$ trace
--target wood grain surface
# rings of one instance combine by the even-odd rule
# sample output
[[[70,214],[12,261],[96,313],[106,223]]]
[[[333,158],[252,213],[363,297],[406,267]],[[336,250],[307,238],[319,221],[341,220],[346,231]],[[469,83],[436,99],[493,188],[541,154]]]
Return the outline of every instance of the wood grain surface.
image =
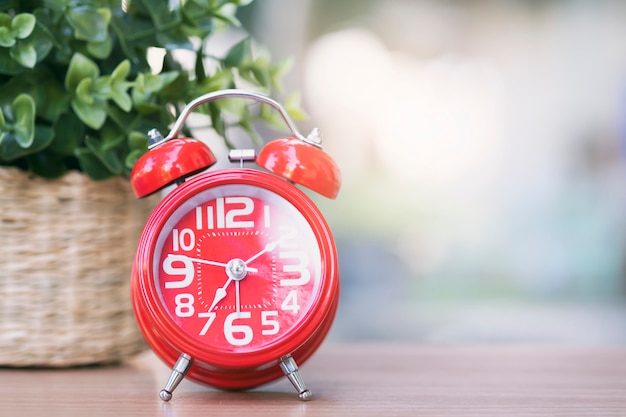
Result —
[[[94,417],[105,416],[156,416],[177,417],[222,416],[563,416],[626,416],[626,347],[464,346],[390,345],[386,344],[345,345],[325,344],[300,370],[314,397],[310,402],[301,402],[287,380],[283,380],[246,392],[224,392],[184,381],[175,392],[171,402],[163,403],[157,396],[170,371],[148,351],[120,366],[56,370],[0,369],[0,378],[3,399],[0,403],[0,416]]]

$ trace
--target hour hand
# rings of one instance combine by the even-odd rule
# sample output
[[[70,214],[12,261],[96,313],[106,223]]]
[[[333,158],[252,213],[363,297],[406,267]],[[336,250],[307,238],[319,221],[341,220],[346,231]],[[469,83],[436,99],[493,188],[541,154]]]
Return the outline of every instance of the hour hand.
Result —
[[[226,297],[227,294],[226,289],[230,283],[233,279],[229,277],[225,284],[221,287],[217,289],[213,300],[211,305],[208,310],[210,313],[214,308],[222,299]]]

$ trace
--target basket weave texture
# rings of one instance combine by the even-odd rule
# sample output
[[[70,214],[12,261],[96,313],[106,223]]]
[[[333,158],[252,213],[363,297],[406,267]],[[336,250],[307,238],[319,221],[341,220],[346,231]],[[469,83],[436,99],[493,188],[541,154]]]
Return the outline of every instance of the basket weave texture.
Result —
[[[14,168],[1,167],[0,175],[0,365],[20,367],[62,367],[115,362],[144,349],[145,345],[134,318],[130,297],[130,273],[138,238],[154,204],[154,200],[135,200],[127,181],[119,178],[96,182],[77,172],[71,172],[57,180],[45,180]]]

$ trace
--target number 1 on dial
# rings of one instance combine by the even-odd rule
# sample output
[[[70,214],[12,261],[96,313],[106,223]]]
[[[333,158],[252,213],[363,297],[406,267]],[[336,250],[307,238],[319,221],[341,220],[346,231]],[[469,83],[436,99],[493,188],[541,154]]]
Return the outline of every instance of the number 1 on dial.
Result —
[[[265,205],[264,208],[264,226],[267,228],[271,227],[270,226],[270,207],[269,205]]]

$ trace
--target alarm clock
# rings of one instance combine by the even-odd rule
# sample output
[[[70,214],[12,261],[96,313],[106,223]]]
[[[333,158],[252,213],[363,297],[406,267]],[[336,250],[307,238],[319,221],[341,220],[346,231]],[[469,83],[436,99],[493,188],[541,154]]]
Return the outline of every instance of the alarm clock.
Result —
[[[135,196],[142,198],[172,186],[151,214],[140,237],[132,269],[131,284],[132,302],[137,322],[148,346],[173,370],[160,393],[161,400],[168,401],[183,378],[222,389],[242,391],[287,376],[303,401],[310,399],[312,394],[303,381],[298,367],[316,351],[330,330],[337,309],[339,293],[339,273],[335,243],[329,226],[312,200],[298,187],[302,186],[331,199],[337,196],[341,181],[340,171],[330,156],[322,150],[319,132],[316,128],[306,137],[300,134],[285,109],[271,97],[252,91],[231,89],[213,92],[199,97],[185,106],[168,135],[164,138],[156,129],[149,132],[149,150],[135,163],[130,180]],[[291,132],[289,137],[272,140],[259,151],[237,148],[228,154],[233,168],[209,170],[217,159],[205,143],[192,137],[179,137],[187,117],[199,105],[223,98],[244,98],[267,104],[279,112]],[[254,162],[257,168],[247,167]]]

